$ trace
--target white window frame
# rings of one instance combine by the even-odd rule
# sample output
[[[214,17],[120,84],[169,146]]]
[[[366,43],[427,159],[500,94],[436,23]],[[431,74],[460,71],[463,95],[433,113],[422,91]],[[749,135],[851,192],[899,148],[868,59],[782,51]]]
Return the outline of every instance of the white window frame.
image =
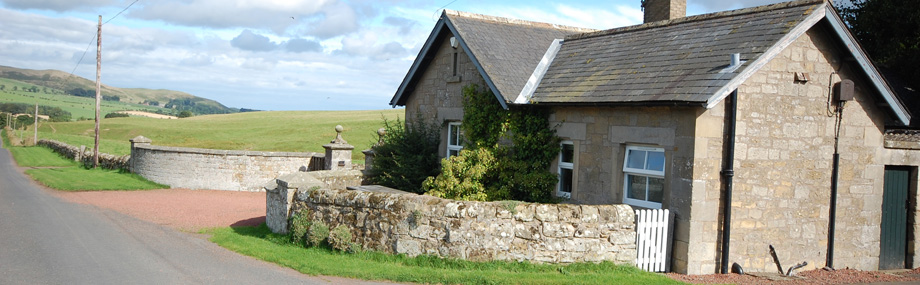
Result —
[[[446,153],[446,157],[451,157],[451,151],[456,151],[459,155],[459,151],[463,149],[462,140],[463,139],[461,126],[461,122],[448,122],[448,135],[446,143],[447,148]],[[458,134],[462,134],[457,138],[457,145],[452,145],[451,142],[453,139],[454,129],[456,129]]]
[[[652,201],[629,198],[628,195],[629,188],[628,181],[629,183],[628,175],[642,176],[647,177],[665,179],[665,169],[667,169],[667,159],[664,148],[636,146],[627,146],[624,154],[623,163],[623,199],[624,203],[640,207],[647,208],[658,209],[662,208],[662,203]],[[653,170],[632,168],[628,167],[629,155],[631,150],[637,150],[649,152],[661,152],[665,157],[664,166],[661,171]],[[648,163],[648,156],[646,153],[645,162],[643,163]],[[648,197],[648,189],[646,189],[646,197]]]
[[[564,141],[560,143],[561,149],[558,157],[557,170],[558,181],[556,191],[556,197],[562,197],[567,199],[571,199],[571,192],[566,192],[562,191],[562,185],[563,181],[562,176],[563,169],[569,169],[572,173],[572,181],[570,181],[572,184],[571,190],[574,192],[574,182],[575,178],[574,171],[574,167],[576,154],[574,142],[570,141]],[[563,162],[563,151],[565,145],[571,145],[573,150],[572,158],[572,162]]]

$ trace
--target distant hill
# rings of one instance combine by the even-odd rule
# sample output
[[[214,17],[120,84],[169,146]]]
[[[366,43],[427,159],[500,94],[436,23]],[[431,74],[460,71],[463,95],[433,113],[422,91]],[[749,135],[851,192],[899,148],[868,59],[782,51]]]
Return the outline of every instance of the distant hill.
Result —
[[[127,88],[114,87],[102,84],[102,93],[103,100],[155,106],[171,109],[176,113],[186,110],[190,111],[197,115],[237,113],[241,109],[229,108],[216,101],[195,96],[184,92],[161,89]],[[24,69],[0,65],[0,78],[6,78],[32,84],[37,86],[51,88],[70,95],[82,97],[95,97],[95,82],[69,73],[57,70],[40,70]]]

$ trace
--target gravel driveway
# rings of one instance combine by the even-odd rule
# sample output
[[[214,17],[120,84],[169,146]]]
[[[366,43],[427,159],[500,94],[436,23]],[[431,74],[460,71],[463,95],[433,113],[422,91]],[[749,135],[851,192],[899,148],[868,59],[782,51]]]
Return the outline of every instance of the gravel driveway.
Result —
[[[68,201],[114,210],[137,218],[184,231],[196,232],[201,229],[217,227],[238,226],[257,226],[265,221],[265,192],[246,192],[207,190],[167,189],[143,191],[110,191],[68,192],[49,190],[53,194]]]

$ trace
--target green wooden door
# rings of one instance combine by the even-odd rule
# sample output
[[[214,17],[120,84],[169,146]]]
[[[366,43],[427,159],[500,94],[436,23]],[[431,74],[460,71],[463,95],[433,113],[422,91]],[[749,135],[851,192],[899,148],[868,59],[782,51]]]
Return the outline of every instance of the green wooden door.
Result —
[[[908,182],[909,171],[904,169],[892,168],[886,168],[885,172],[884,181],[880,243],[880,256],[879,269],[903,269],[906,265],[907,227],[907,216]]]

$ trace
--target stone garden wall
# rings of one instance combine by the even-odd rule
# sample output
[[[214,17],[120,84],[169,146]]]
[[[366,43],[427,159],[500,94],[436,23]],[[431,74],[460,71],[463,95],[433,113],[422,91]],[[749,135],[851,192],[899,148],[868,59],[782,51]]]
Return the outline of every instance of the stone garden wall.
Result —
[[[288,215],[309,214],[313,220],[322,220],[331,228],[341,224],[349,226],[356,242],[366,249],[413,256],[422,254],[479,261],[492,260],[526,261],[555,263],[611,261],[618,263],[632,263],[636,255],[634,217],[632,209],[625,205],[604,205],[534,204],[508,201],[502,202],[479,202],[457,201],[416,194],[375,193],[356,190],[331,190],[306,173],[293,177],[280,177],[274,188],[267,191],[267,223],[274,232],[285,233],[288,229]]]
[[[243,191],[262,191],[266,183],[272,181],[280,175],[303,171],[322,169],[324,154],[308,152],[302,153],[286,152],[238,151],[158,146],[152,145],[146,138],[140,137],[132,140],[130,167],[131,171],[157,183],[169,185],[173,188],[202,189]]]

